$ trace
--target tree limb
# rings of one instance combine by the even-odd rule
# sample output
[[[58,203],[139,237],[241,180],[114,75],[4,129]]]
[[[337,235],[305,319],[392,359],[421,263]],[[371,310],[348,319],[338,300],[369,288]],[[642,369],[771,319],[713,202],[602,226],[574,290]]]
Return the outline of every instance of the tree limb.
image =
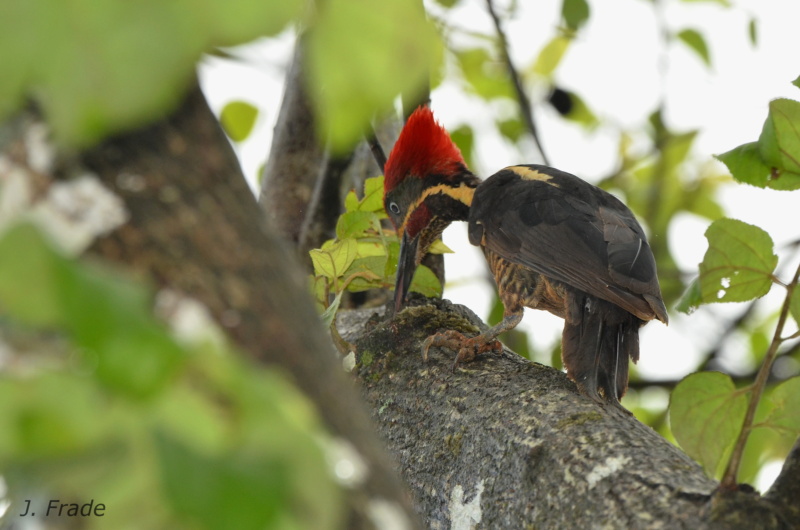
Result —
[[[712,509],[716,482],[706,477],[700,467],[665,439],[630,416],[611,408],[603,409],[577,393],[576,388],[562,372],[527,361],[509,351],[497,356],[485,356],[452,372],[453,352],[431,349],[431,361],[423,364],[420,352],[422,340],[442,328],[474,333],[484,326],[468,309],[445,302],[429,300],[365,331],[368,312],[353,312],[339,321],[343,336],[357,344],[357,373],[381,433],[396,457],[429,529],[454,527],[459,517],[471,518],[483,528],[709,528],[724,518],[728,528],[781,528],[773,506],[757,498],[744,511],[729,505],[724,514]]]
[[[768,492],[766,493],[765,498],[781,508],[783,512],[785,520],[789,527],[800,528],[800,503],[797,502],[800,497],[800,462],[800,437],[795,443],[787,458],[779,475]]]
[[[305,87],[304,62],[304,40],[301,36],[297,41],[291,67],[285,83],[284,96],[276,124],[269,157],[264,169],[261,192],[259,201],[268,219],[286,240],[296,244],[300,238],[300,234],[318,177],[326,155],[317,137],[316,125],[310,100]]]

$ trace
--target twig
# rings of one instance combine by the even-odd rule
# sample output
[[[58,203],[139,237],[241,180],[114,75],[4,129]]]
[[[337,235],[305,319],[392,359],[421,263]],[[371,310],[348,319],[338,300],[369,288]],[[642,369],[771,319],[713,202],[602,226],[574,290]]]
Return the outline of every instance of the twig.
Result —
[[[492,0],[486,0],[488,10],[493,22],[498,35],[501,51],[518,98],[523,120],[533,139],[541,155],[544,164],[549,165],[549,161],[542,146],[534,119],[532,106],[525,92],[518,72],[514,65],[510,56],[508,41],[504,32],[502,29],[499,18],[496,14]]]
[[[367,142],[369,146],[374,158],[380,169],[383,173],[387,160],[386,155],[377,137],[377,133],[373,127],[371,136],[367,138]]]
[[[723,477],[721,483],[723,489],[732,490],[736,488],[736,479],[744,450],[752,429],[754,417],[774,362],[780,344],[786,339],[782,337],[783,329],[789,314],[791,300],[794,289],[797,288],[800,277],[800,265],[799,265],[791,282],[786,286],[787,292],[770,346],[767,352],[757,375],[756,380],[752,387],[752,393],[741,430],[736,441]]]

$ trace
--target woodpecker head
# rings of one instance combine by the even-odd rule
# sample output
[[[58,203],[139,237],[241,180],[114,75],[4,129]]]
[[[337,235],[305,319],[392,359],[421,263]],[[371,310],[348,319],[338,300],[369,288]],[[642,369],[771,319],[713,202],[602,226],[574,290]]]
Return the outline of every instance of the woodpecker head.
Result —
[[[467,220],[474,190],[479,181],[467,168],[458,147],[453,143],[445,129],[436,122],[430,109],[422,105],[410,116],[389,156],[385,168],[384,191],[384,206],[389,217],[401,238],[401,248],[398,264],[395,294],[395,310],[399,311],[406,297],[414,272],[433,242],[439,238],[442,232],[453,220]]]

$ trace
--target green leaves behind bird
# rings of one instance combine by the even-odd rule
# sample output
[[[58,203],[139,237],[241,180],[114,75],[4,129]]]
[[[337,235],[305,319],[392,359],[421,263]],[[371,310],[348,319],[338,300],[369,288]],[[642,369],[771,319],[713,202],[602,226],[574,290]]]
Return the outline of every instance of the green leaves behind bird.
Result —
[[[691,49],[702,60],[706,67],[711,67],[711,56],[707,44],[703,35],[696,30],[692,29],[684,29],[677,34],[677,38]]]
[[[721,474],[721,464],[725,456],[730,450],[741,428],[747,406],[747,394],[737,389],[728,375],[717,372],[702,372],[688,375],[673,390],[670,401],[670,423],[673,434],[683,450],[702,465],[709,475],[715,477]]]
[[[223,108],[220,114],[220,122],[227,135],[235,142],[241,142],[247,139],[253,129],[259,113],[258,108],[251,104],[243,101],[233,101],[226,104]]]
[[[776,99],[769,104],[769,112],[758,141],[744,144],[717,156],[726,166],[736,180],[758,187],[789,191],[800,189],[800,102],[787,99]]]
[[[724,218],[716,221],[710,225],[705,234],[709,243],[709,247],[700,266],[700,274],[696,285],[691,286],[680,303],[678,308],[688,313],[700,304],[723,302],[743,302],[764,296],[770,289],[773,282],[773,273],[779,258],[774,254],[772,238],[766,232],[755,226],[734,219]]]
[[[709,476],[717,478],[721,475],[726,461],[742,427],[750,396],[750,387],[737,388],[729,375],[716,372],[701,372],[688,375],[673,390],[670,401],[670,423],[673,434],[684,451],[701,464]],[[800,433],[800,377],[793,377],[771,388],[759,404],[755,415],[754,434],[748,441],[747,451],[755,450],[764,454],[755,455],[756,460],[767,458],[784,458]],[[766,434],[774,439],[769,445],[758,442]],[[776,445],[781,449],[776,453]]]

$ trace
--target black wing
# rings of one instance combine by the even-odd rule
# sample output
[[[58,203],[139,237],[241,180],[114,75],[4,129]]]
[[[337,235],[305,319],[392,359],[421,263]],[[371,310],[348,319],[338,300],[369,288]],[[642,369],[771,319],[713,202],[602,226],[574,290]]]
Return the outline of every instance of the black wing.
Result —
[[[668,319],[657,278],[655,261],[643,231],[630,210],[612,195],[570,174],[546,166],[526,165],[506,168],[492,176],[478,186],[471,206],[469,220],[469,236],[472,244],[484,246],[509,260],[587,293],[614,303],[644,320],[658,319],[666,323]]]

